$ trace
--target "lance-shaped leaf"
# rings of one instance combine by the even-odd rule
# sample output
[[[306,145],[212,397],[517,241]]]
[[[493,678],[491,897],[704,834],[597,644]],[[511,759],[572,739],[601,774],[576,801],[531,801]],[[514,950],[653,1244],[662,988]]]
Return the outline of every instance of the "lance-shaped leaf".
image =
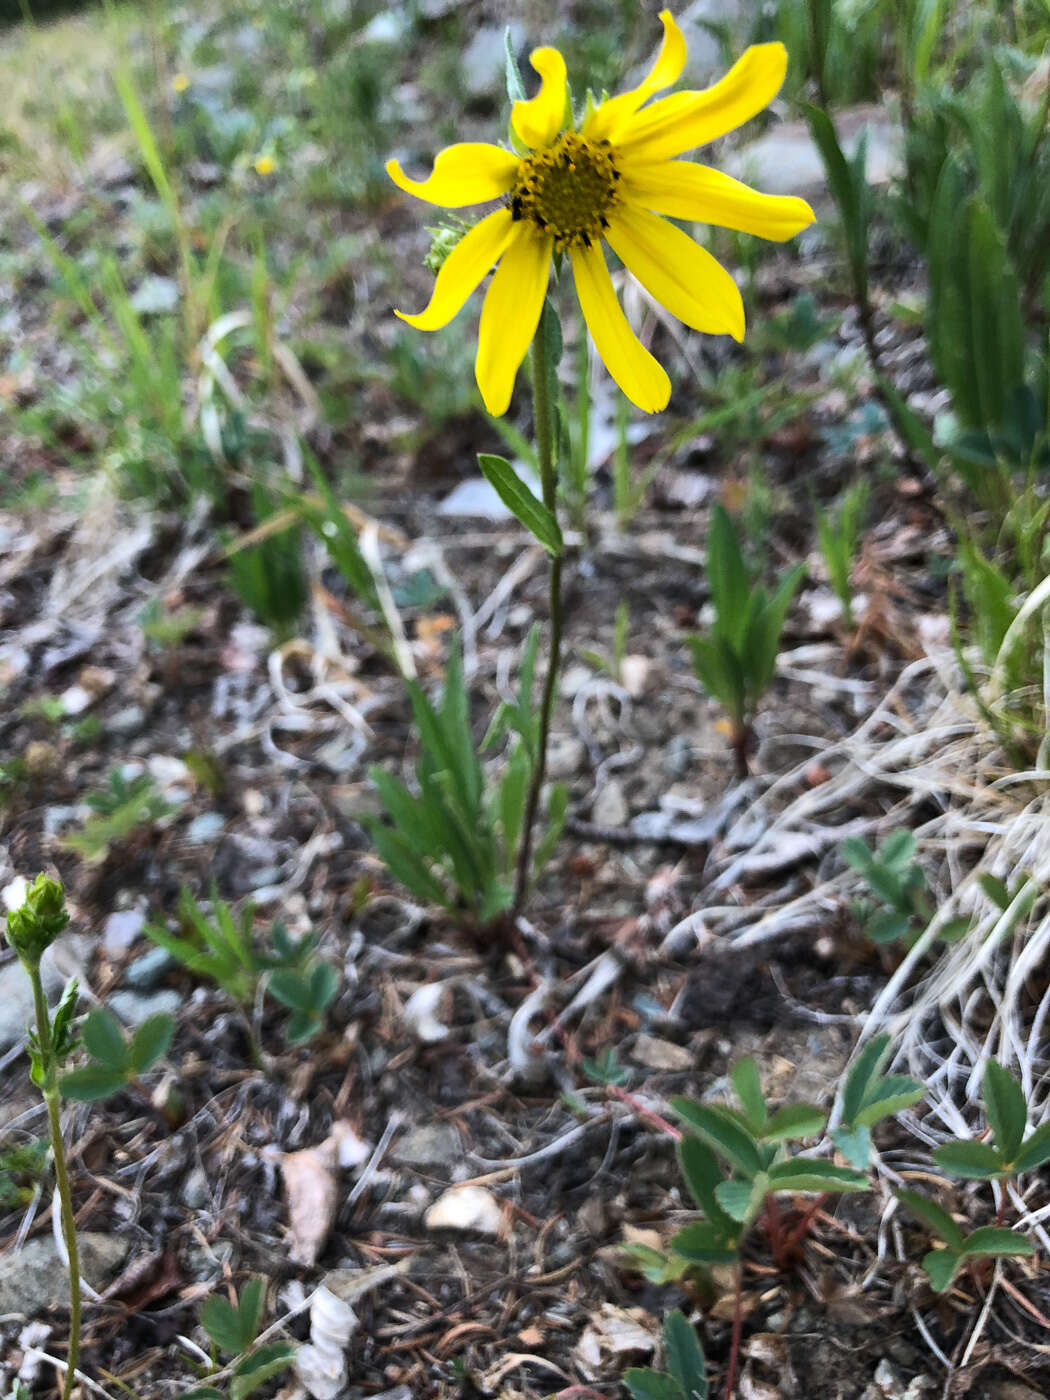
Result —
[[[483,453],[477,456],[480,468],[505,505],[554,558],[560,556],[564,549],[564,543],[555,515],[534,494],[520,478],[506,459],[497,455]]]
[[[735,1167],[748,1176],[754,1176],[763,1166],[757,1143],[744,1127],[726,1112],[682,1097],[671,1099],[671,1109]]]

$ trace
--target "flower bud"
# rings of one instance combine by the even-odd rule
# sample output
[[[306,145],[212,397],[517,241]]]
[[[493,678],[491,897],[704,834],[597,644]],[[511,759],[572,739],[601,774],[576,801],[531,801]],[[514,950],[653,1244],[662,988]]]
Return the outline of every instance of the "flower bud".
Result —
[[[21,906],[9,911],[7,915],[6,936],[8,943],[27,967],[38,967],[43,952],[58,936],[70,921],[66,908],[64,888],[60,882],[41,873],[27,889]]]

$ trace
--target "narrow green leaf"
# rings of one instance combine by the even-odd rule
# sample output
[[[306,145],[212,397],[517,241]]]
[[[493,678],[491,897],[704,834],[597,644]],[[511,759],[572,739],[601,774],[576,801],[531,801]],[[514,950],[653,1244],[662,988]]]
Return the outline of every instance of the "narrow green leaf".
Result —
[[[564,542],[555,516],[518,476],[505,458],[493,454],[481,453],[478,458],[480,468],[505,505],[553,557],[558,557],[564,552]]]
[[[136,1074],[141,1075],[166,1054],[172,1042],[175,1031],[175,1021],[171,1014],[160,1012],[146,1018],[134,1033],[129,1052],[130,1064]]]
[[[901,1190],[897,1194],[900,1201],[911,1213],[955,1250],[961,1250],[963,1243],[963,1232],[947,1211],[937,1203],[910,1190]]]
[[[886,1033],[880,1033],[871,1039],[856,1057],[848,1073],[843,1093],[842,1110],[844,1123],[850,1127],[855,1123],[857,1113],[880,1075],[889,1055],[892,1038]],[[848,860],[846,849],[851,843],[846,841],[841,848],[842,857]]]
[[[1034,1246],[1030,1240],[1007,1228],[992,1226],[978,1228],[965,1238],[961,1251],[964,1256],[1008,1257],[1031,1256],[1035,1253]]]
[[[244,1350],[241,1322],[239,1311],[224,1296],[212,1295],[202,1304],[199,1315],[200,1324],[209,1337],[219,1349],[229,1354],[238,1355]]]
[[[723,1111],[677,1096],[670,1101],[674,1112],[695,1130],[735,1167],[750,1177],[762,1169],[762,1160],[756,1142],[743,1126],[735,1122]]]
[[[930,1280],[931,1285],[935,1292],[944,1292],[950,1287],[961,1261],[961,1256],[952,1248],[930,1250],[923,1258],[922,1265]]]
[[[1012,1075],[993,1058],[986,1065],[982,1083],[982,1093],[988,1122],[991,1127],[996,1145],[1004,1161],[1011,1163],[1021,1145],[1027,1123],[1027,1106],[1022,1088]]]
[[[1014,1172],[1018,1173],[1032,1170],[1050,1160],[1050,1121],[1044,1123],[1025,1140],[1011,1165]]]
[[[869,1169],[871,1161],[871,1136],[868,1126],[858,1126],[854,1128],[839,1127],[832,1130],[830,1136],[835,1146],[856,1170],[865,1172]]]
[[[853,1170],[822,1159],[799,1156],[773,1165],[769,1169],[770,1189],[778,1191],[805,1192],[855,1192],[869,1189],[869,1182],[865,1176]]]
[[[712,1224],[724,1234],[732,1234],[733,1222],[722,1209],[715,1194],[716,1188],[724,1179],[724,1174],[711,1148],[698,1137],[685,1134],[678,1144],[678,1159],[686,1185],[696,1204],[704,1213]]]
[[[261,1347],[244,1357],[236,1364],[230,1386],[230,1400],[245,1400],[267,1381],[287,1368],[295,1358],[296,1348],[289,1343],[277,1342]]]
[[[739,1227],[719,1206],[719,1215],[725,1219],[732,1234],[728,1237],[708,1221],[696,1222],[684,1227],[670,1239],[669,1248],[677,1256],[693,1264],[723,1264],[732,1262],[738,1257],[733,1236],[739,1235]]]
[[[936,1148],[932,1155],[936,1164],[953,1176],[966,1179],[987,1180],[994,1179],[1004,1175],[1005,1162],[1000,1153],[990,1144],[969,1140],[964,1140],[944,1144]]]
[[[920,1101],[926,1095],[924,1086],[907,1076],[895,1075],[882,1077],[869,1090],[860,1108],[853,1117],[856,1125],[870,1127],[885,1118],[902,1111]]]
[[[664,1324],[665,1353],[668,1370],[678,1383],[688,1400],[707,1400],[708,1386],[706,1375],[706,1360],[695,1328],[678,1309],[667,1314]]]
[[[763,1136],[763,1130],[768,1120],[768,1112],[761,1086],[757,1065],[753,1057],[747,1057],[736,1062],[730,1070],[730,1080],[743,1108],[744,1116],[751,1131],[757,1136]]]
[[[108,1008],[100,1007],[92,1010],[85,1018],[81,1032],[84,1045],[93,1058],[108,1069],[123,1073],[129,1066],[128,1048],[120,1025],[116,1017]]]
[[[649,1369],[637,1368],[628,1368],[623,1374],[623,1381],[634,1400],[688,1400],[684,1392],[674,1377],[669,1374]]]
[[[799,1103],[784,1105],[774,1113],[761,1137],[763,1142],[770,1144],[799,1140],[820,1135],[825,1127],[827,1115],[813,1105]]]
[[[721,1182],[716,1189],[716,1197],[723,1210],[735,1221],[741,1224],[749,1222],[757,1212],[770,1184],[766,1173],[760,1172],[750,1179],[732,1179]]]
[[[61,1076],[59,1083],[60,1091],[64,1097],[79,1101],[90,1102],[108,1097],[126,1085],[127,1077],[124,1072],[106,1067],[100,1064],[93,1064],[70,1071]]]

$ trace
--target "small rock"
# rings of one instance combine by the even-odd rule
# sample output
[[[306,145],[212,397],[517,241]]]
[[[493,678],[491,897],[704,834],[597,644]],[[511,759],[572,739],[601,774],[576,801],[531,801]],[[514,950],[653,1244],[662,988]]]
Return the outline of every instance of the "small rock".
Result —
[[[438,505],[437,512],[440,516],[455,518],[464,517],[482,518],[495,522],[504,522],[514,519],[513,514],[486,478],[478,476],[468,478],[458,484]],[[539,498],[540,484],[534,473],[519,463],[514,463],[514,470],[526,486]]]
[[[107,919],[103,931],[103,949],[109,957],[117,957],[127,951],[140,935],[145,923],[145,915],[143,911],[136,909],[114,911]]]
[[[21,1248],[0,1255],[0,1314],[14,1313],[31,1317],[53,1308],[67,1305],[69,1298],[68,1272],[60,1261],[54,1241],[46,1236],[29,1241]],[[82,1276],[96,1289],[101,1290],[114,1278],[128,1255],[131,1241],[108,1234],[88,1232],[79,1235]]]
[[[206,812],[195,817],[186,830],[184,840],[190,845],[205,845],[215,840],[222,832],[226,824],[225,818],[219,812]]]
[[[469,43],[460,56],[462,82],[467,93],[474,97],[497,93],[503,88],[506,63],[506,52],[503,26],[483,25],[476,29]],[[513,23],[508,27],[512,49],[518,49],[523,41],[523,32],[520,24]]]
[[[152,991],[163,976],[176,965],[176,959],[164,948],[156,946],[132,962],[124,971],[122,981],[126,988],[140,993]]]
[[[84,687],[78,684],[74,684],[66,689],[60,697],[64,714],[68,717],[78,716],[88,709],[96,697]]]
[[[179,300],[179,291],[177,283],[171,278],[155,275],[144,277],[130,299],[132,308],[141,315],[171,314],[177,308]]]
[[[625,826],[629,818],[629,811],[622,786],[616,779],[610,779],[601,788],[593,804],[591,816],[592,822],[601,827],[616,828]]]
[[[499,1201],[491,1192],[480,1186],[454,1187],[443,1193],[425,1213],[424,1222],[426,1228],[433,1231],[446,1230],[466,1231],[495,1237],[499,1234],[502,1223],[503,1215]]]
[[[32,987],[21,963],[15,960],[0,967],[0,1053],[24,1039],[34,1016]],[[74,976],[82,979],[87,951],[87,941],[79,936],[66,934],[45,951],[40,967],[46,997],[52,1006],[57,1002],[70,978]]]
[[[163,989],[152,993],[142,994],[128,990],[119,990],[110,994],[107,1005],[126,1026],[137,1027],[151,1016],[162,1013],[177,1016],[184,999],[175,989]]]
[[[564,780],[572,777],[580,771],[586,759],[586,748],[581,740],[571,734],[551,734],[548,748],[546,769],[547,775],[551,780]]]
[[[449,1028],[441,1018],[443,1004],[448,1001],[448,987],[443,982],[423,984],[411,995],[404,1008],[403,1019],[418,1039],[425,1043],[437,1043],[448,1038],[450,1034]]]
[[[106,730],[112,735],[129,735],[139,732],[144,728],[146,721],[146,714],[144,708],[139,705],[133,705],[122,708],[106,720]]]
[[[463,1151],[460,1135],[451,1123],[423,1124],[409,1131],[397,1146],[392,1155],[392,1160],[402,1166],[418,1170],[440,1167],[449,1169],[462,1159]]]
[[[651,663],[648,657],[638,654],[632,654],[624,657],[621,664],[620,679],[624,688],[633,699],[640,699],[647,687],[651,667]]]
[[[694,1063],[693,1055],[687,1049],[660,1038],[641,1033],[637,1038],[631,1052],[631,1058],[634,1062],[655,1070],[676,1071],[683,1071],[691,1069]]]
[[[180,1200],[187,1209],[195,1211],[202,1209],[209,1198],[209,1187],[207,1173],[200,1167],[196,1167],[186,1178],[180,1192]]]

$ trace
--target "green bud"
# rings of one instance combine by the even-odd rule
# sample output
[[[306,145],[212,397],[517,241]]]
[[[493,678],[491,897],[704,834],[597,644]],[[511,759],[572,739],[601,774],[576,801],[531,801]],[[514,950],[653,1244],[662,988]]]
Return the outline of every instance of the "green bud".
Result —
[[[456,225],[445,224],[425,229],[432,236],[430,249],[423,263],[435,276],[444,264],[449,255],[469,230],[469,225],[457,220]]]
[[[37,967],[43,953],[55,940],[69,922],[64,889],[60,882],[40,873],[26,892],[23,904],[7,914],[6,937],[9,944],[26,966]]]

